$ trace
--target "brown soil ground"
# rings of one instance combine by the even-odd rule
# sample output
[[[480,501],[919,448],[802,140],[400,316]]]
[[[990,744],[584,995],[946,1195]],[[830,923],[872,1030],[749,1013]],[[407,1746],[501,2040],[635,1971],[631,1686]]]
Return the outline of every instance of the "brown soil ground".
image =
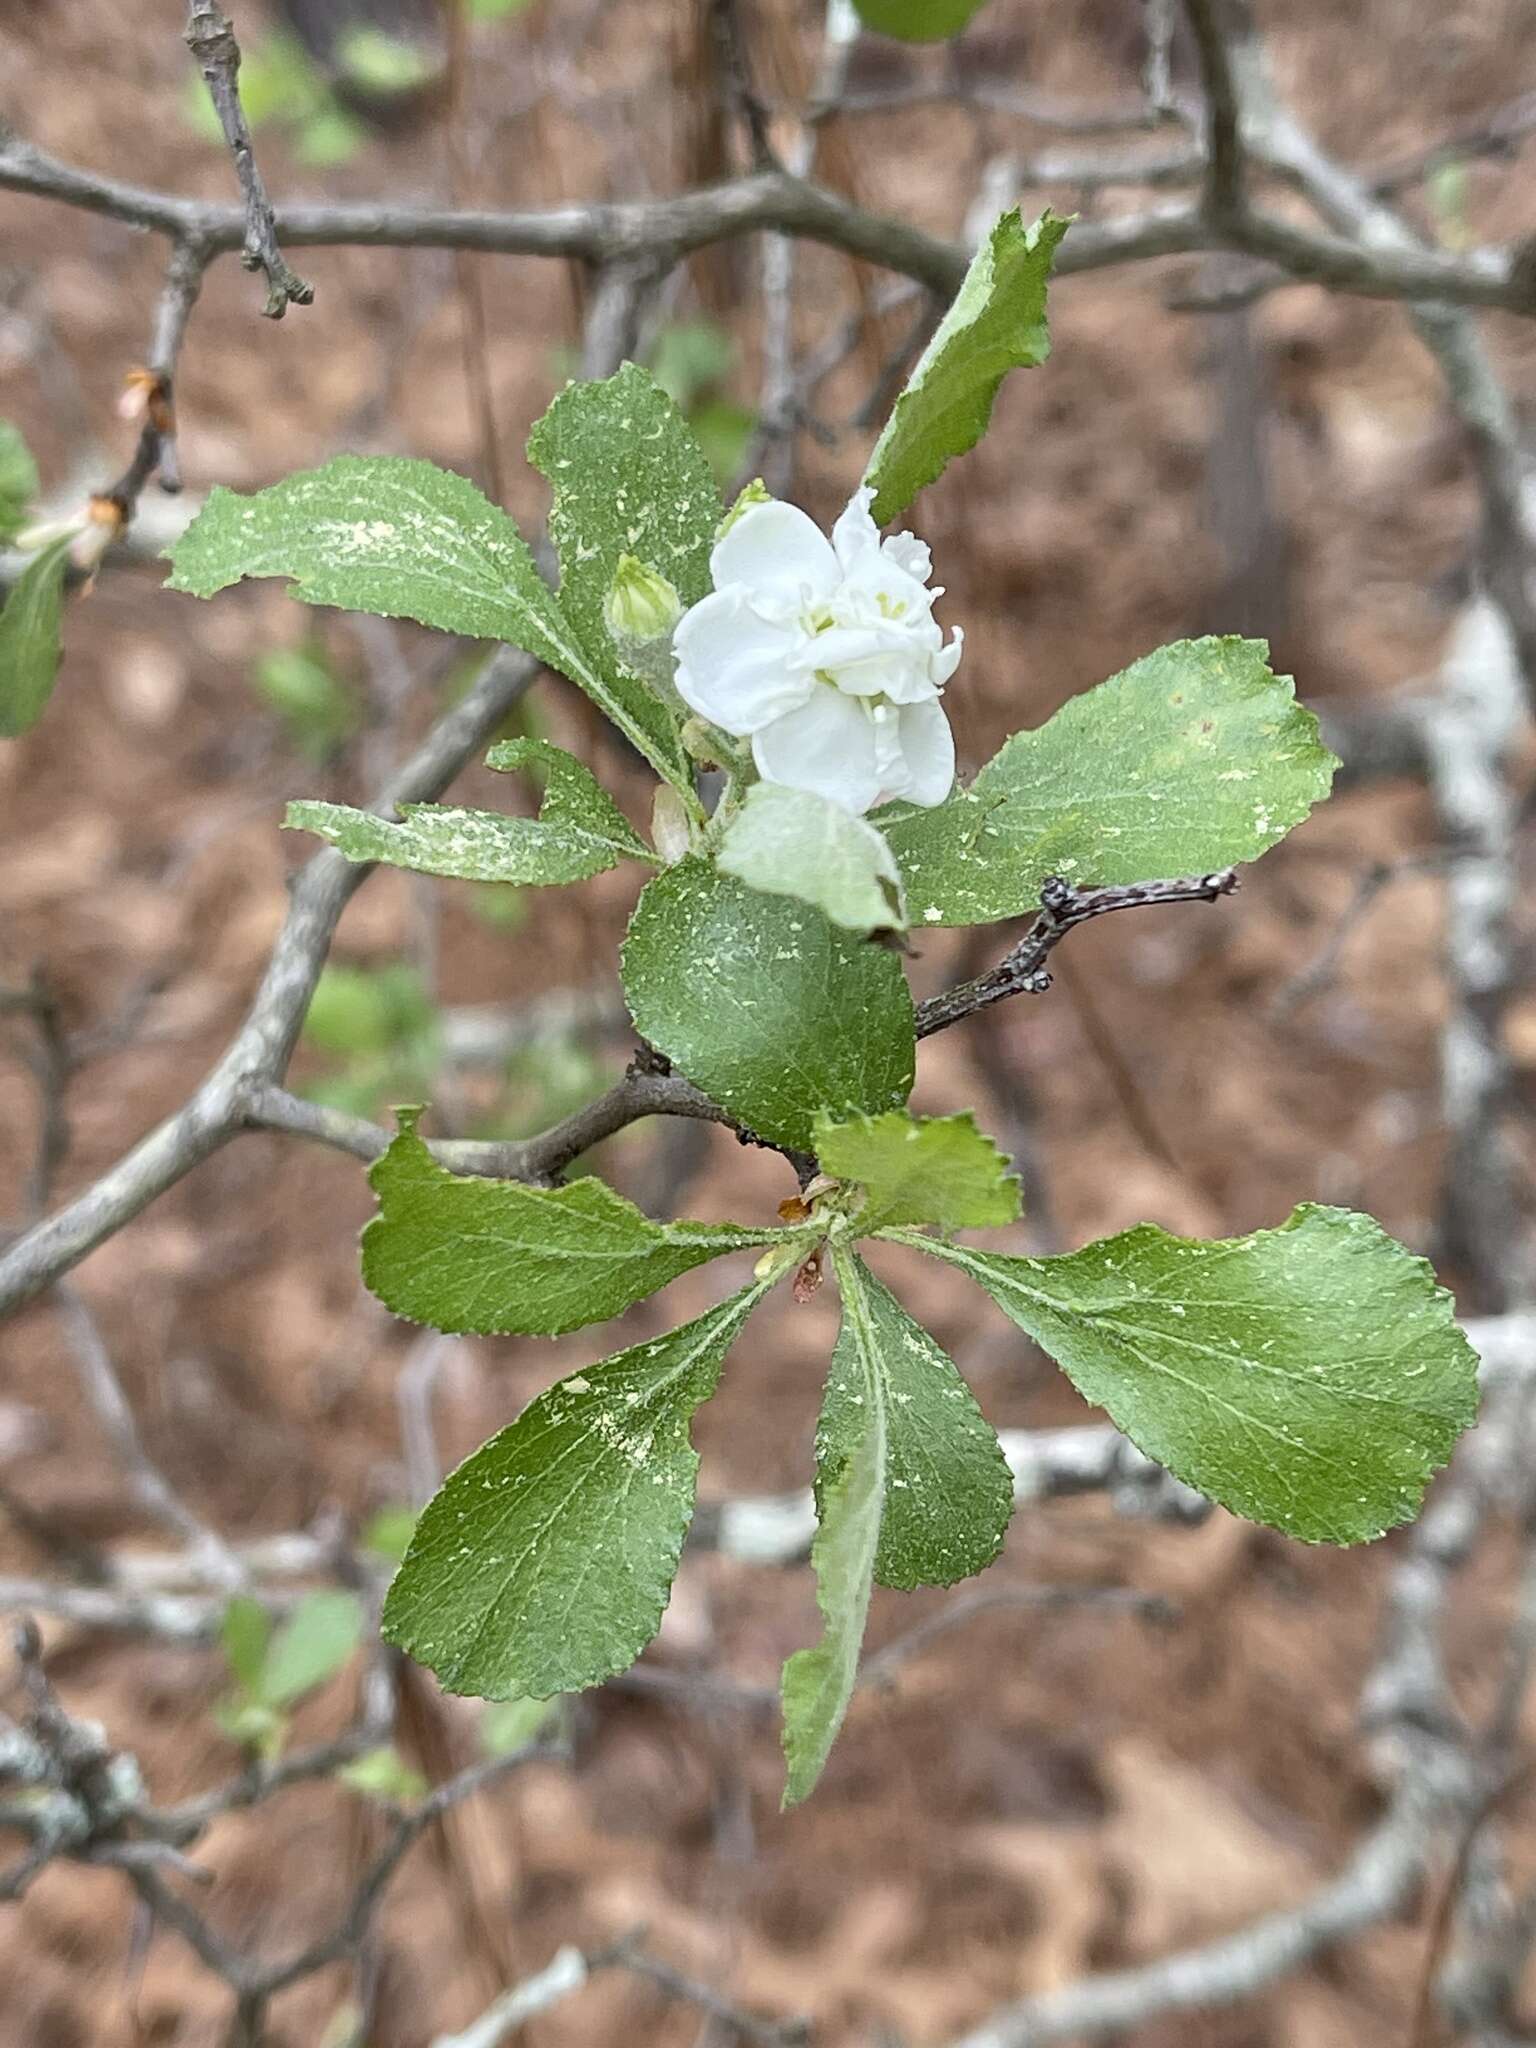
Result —
[[[1228,1929],[1321,1881],[1374,1808],[1352,1719],[1397,1541],[1351,1555],[1297,1548],[1219,1516],[1194,1533],[1137,1526],[1090,1502],[1019,1516],[996,1583],[1139,1587],[1177,1603],[1170,1627],[1091,1605],[987,1614],[907,1664],[890,1691],[860,1697],[817,1798],[783,1818],[772,1720],[602,1695],[582,1709],[577,1766],[518,1779],[413,1858],[383,1918],[378,2048],[411,2048],[469,2017],[507,1977],[644,1921],[656,1950],[750,2004],[813,2015],[825,2043],[940,2042],[1002,2000]],[[918,1102],[934,1109],[975,1101],[1042,1187],[1034,1240],[1069,1245],[1142,1218],[1213,1234],[1276,1221],[1308,1196],[1365,1207],[1416,1247],[1433,1248],[1442,1144],[1437,1097],[1439,885],[1400,879],[1348,942],[1335,978],[1299,1007],[1275,999],[1325,941],[1365,867],[1433,844],[1423,797],[1400,786],[1344,797],[1254,871],[1236,902],[1082,933],[1056,992],[925,1049]],[[437,701],[424,685],[334,768],[310,768],[248,686],[254,655],[311,634],[364,686],[380,644],[263,586],[199,607],[143,568],[111,572],[72,614],[58,700],[33,736],[0,752],[0,981],[43,963],[73,1028],[111,1022],[149,969],[160,984],[135,1035],[76,1078],[60,1196],[81,1187],[188,1092],[243,1012],[300,850],[275,829],[287,795],[352,797]],[[919,508],[968,650],[953,702],[970,760],[1154,644],[1219,623],[1232,584],[1209,513],[1224,382],[1221,335],[1165,307],[1188,264],[1071,281],[1056,296],[1052,364],[1008,386],[990,440]],[[219,1154],[81,1268],[155,1456],[198,1512],[237,1536],[291,1528],[332,1504],[357,1521],[403,1491],[394,1379],[409,1340],[359,1289],[354,1240],[369,1200],[355,1164],[257,1137]],[[1249,596],[1312,700],[1382,695],[1426,673],[1441,647],[1474,509],[1434,375],[1399,309],[1294,290],[1253,312],[1289,593],[1274,563]],[[189,487],[253,486],[349,445],[476,463],[447,257],[304,251],[317,304],[266,327],[254,280],[221,264],[195,316],[179,389]],[[608,15],[569,74],[570,108],[518,110],[528,41],[560,32],[558,5],[485,35],[471,94],[477,194],[523,204],[675,186],[700,158],[675,0]],[[121,448],[113,401],[146,336],[159,250],[110,221],[0,200],[0,411],[23,422],[55,488],[91,439]],[[1528,84],[1536,6],[1480,0],[1427,22],[1392,1],[1275,0],[1267,9],[1282,81],[1331,145],[1388,160]],[[229,165],[185,123],[178,9],[46,0],[0,9],[0,113],[57,153],[141,183],[226,195]],[[225,1997],[167,1935],[143,1952],[120,1880],[57,1868],[0,1925],[0,2041],[37,2048],[218,2041]],[[37,1511],[91,1543],[155,1544],[77,1399],[54,1312],[39,1306],[0,1335],[0,1477]],[[245,1943],[281,1950],[332,1911],[382,1824],[352,1794],[307,1788],[220,1826],[205,1844],[219,1922]],[[226,1776],[237,1760],[209,1716],[223,1683],[215,1657],[52,1630],[50,1666],[71,1707],[102,1719],[168,1801]],[[1137,2048],[1391,2048],[1404,2032],[1431,1914],[1423,1909],[1238,2012],[1144,2028]],[[705,1496],[802,1484],[833,1306],[765,1312],[701,1424]],[[534,900],[520,929],[499,935],[447,884],[430,896],[438,994],[456,1005],[587,984],[628,912],[624,881]],[[815,1626],[810,1575],[687,1559],[658,1656],[762,1686]],[[1031,139],[947,109],[862,124],[828,166],[872,203],[954,233],[983,159]],[[541,490],[516,451],[562,374],[577,285],[559,263],[486,262],[492,378],[515,511],[535,521]],[[994,1],[988,59],[1049,90],[1100,98],[1128,89],[1135,11],[1126,0]],[[1082,1414],[1060,1377],[949,1276],[890,1264],[897,1284],[963,1364],[998,1424],[1049,1424]],[[556,1369],[550,1346],[490,1341],[455,1348],[437,1418],[450,1460],[506,1420]],[[268,175],[281,192],[442,194],[441,140],[430,118],[318,173],[263,136]],[[612,1976],[528,2031],[536,2044],[693,2041],[699,2020]],[[345,916],[337,956],[372,963],[420,950],[423,897],[399,878],[376,878]],[[783,1167],[720,1141],[686,1190],[695,1214],[759,1214],[787,1191]],[[36,1136],[34,1084],[14,1058],[0,1064],[0,1213],[16,1213]],[[1503,166],[1469,173],[1471,218],[1501,238],[1536,227],[1531,182]],[[737,331],[752,391],[751,272],[718,258],[686,284]],[[823,334],[862,282],[838,256],[803,254],[805,338]],[[1474,1687],[1506,1594],[1491,1560],[1458,1615],[1461,1674]],[[317,2044],[346,1989],[338,1972],[278,2003],[272,2042]],[[858,475],[866,434],[806,452],[801,494],[830,514]],[[653,1135],[615,1144],[606,1167],[642,1196],[660,1171]],[[878,1597],[870,1643],[889,1641],[945,1596]],[[1536,366],[1532,328],[1489,323],[1517,392]],[[592,757],[592,727],[546,683],[550,730]],[[786,4],[765,63],[792,75],[805,24]],[[876,351],[834,382],[825,409],[844,418],[867,389]],[[956,971],[961,942],[937,939],[913,969],[925,989]],[[38,1570],[38,1551],[0,1521],[0,1570]],[[305,1714],[317,1732],[348,1710],[342,1682]],[[613,1346],[609,1330],[566,1341],[561,1368]],[[1103,1052],[1106,1032],[1135,1081],[1133,1119]],[[1536,1008],[1517,1013],[1519,1059],[1536,1065]],[[604,750],[599,764],[639,809],[641,783]],[[418,673],[436,656],[425,634],[394,640]],[[473,1753],[470,1722],[442,1709],[454,1753]],[[704,1278],[673,1289],[669,1315],[708,1299]]]

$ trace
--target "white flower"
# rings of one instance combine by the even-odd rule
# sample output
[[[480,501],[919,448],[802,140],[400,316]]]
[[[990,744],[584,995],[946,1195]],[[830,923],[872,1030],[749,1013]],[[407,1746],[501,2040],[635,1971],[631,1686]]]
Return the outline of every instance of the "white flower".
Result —
[[[714,591],[684,614],[675,636],[677,691],[700,716],[735,737],[751,737],[755,763],[763,779],[818,794],[856,815],[891,797],[930,807],[944,801],[954,781],[954,746],[939,695],[960,660],[962,636],[958,628],[947,647],[930,608],[942,591],[926,587],[932,564],[927,546],[906,532],[881,542],[868,508],[874,493],[860,488],[835,524],[830,543],[804,511],[778,500],[751,504],[730,525],[711,553]]]

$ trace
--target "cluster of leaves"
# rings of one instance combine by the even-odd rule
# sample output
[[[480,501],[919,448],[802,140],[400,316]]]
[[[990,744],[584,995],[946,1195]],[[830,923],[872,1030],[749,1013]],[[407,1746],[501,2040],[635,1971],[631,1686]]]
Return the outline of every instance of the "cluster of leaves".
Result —
[[[750,1133],[817,1162],[805,1195],[774,1224],[653,1221],[596,1177],[548,1188],[451,1175],[435,1159],[411,1111],[371,1176],[379,1207],[362,1245],[366,1283],[396,1313],[447,1331],[554,1334],[613,1317],[697,1265],[748,1249],[759,1254],[750,1281],[695,1319],[560,1380],[454,1473],[421,1516],[385,1607],[385,1632],[459,1692],[538,1700],[597,1683],[636,1657],[659,1624],[695,1500],[692,1420],[756,1305],[782,1279],[833,1269],[843,1305],[815,1446],[821,1641],[788,1660],[783,1691],[789,1799],[814,1785],[850,1699],[872,1585],[948,1584],[987,1565],[1003,1541],[1014,1490],[997,1438],[952,1363],[864,1262],[866,1241],[917,1250],[963,1271],[1149,1454],[1218,1502],[1309,1541],[1363,1541],[1408,1516],[1475,1408],[1474,1360],[1430,1271],[1365,1217],[1308,1205],[1277,1229],[1208,1244],[1145,1226],[1059,1258],[1020,1258],[957,1243],[952,1232],[1013,1222],[1020,1196],[1004,1160],[969,1116],[913,1117],[916,1017],[891,927],[972,925],[1029,913],[1048,874],[1086,885],[1137,882],[1257,858],[1326,796],[1335,764],[1259,643],[1213,638],[1165,647],[1005,744],[974,780],[931,811],[898,806],[855,820],[806,794],[753,782],[742,757],[625,658],[604,620],[621,562],[640,562],[690,604],[706,594],[722,509],[705,452],[654,378],[630,365],[607,381],[569,386],[534,429],[528,453],[550,483],[559,593],[544,583],[513,523],[462,479],[415,460],[345,457],[245,499],[218,491],[174,552],[174,587],[207,597],[245,575],[286,575],[302,599],[385,613],[528,649],[584,689],[661,780],[652,845],[581,764],[541,739],[502,743],[489,765],[536,773],[544,789],[536,817],[422,804],[389,819],[322,803],[294,804],[287,820],[355,858],[478,882],[566,885],[628,861],[650,870],[623,944],[622,981],[638,1032]],[[1000,219],[879,439],[866,477],[884,521],[982,433],[1004,372],[1045,356],[1045,283],[1064,222]],[[726,768],[725,795],[707,816],[695,787],[700,757]]]

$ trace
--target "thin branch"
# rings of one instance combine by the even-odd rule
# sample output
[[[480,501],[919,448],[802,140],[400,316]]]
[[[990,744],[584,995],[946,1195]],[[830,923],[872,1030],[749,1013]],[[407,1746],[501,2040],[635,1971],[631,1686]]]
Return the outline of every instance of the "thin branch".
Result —
[[[511,212],[398,206],[381,203],[285,206],[276,216],[277,230],[288,246],[445,247],[495,253],[579,257],[597,266],[638,257],[667,265],[713,243],[767,228],[798,235],[917,279],[945,298],[954,296],[970,259],[969,249],[861,207],[782,171],[759,171],[728,182],[672,197]],[[1417,246],[1372,248],[1251,210],[1215,229],[1201,207],[1180,203],[1077,226],[1056,257],[1056,275],[1069,276],[1138,260],[1226,247],[1278,261],[1296,282],[1314,282],[1366,297],[1435,300],[1454,306],[1488,306],[1536,317],[1536,284],[1518,248],[1448,251]],[[0,145],[0,188],[23,191],[167,234],[200,239],[214,255],[244,246],[242,211],[139,188],[79,170],[15,138]]]
[[[269,287],[263,313],[270,319],[281,318],[290,302],[305,306],[313,301],[313,287],[290,268],[279,247],[273,209],[258,166],[237,83],[241,57],[231,23],[216,0],[189,0],[187,25],[183,36],[200,68],[231,152],[243,197],[242,264],[248,271],[263,270]]]
[[[1021,939],[993,969],[928,999],[917,1008],[917,1037],[927,1037],[997,1002],[1021,993],[1042,994],[1052,986],[1046,963],[1052,951],[1074,927],[1112,911],[1190,902],[1215,902],[1237,888],[1237,872],[1232,867],[1200,876],[1114,887],[1080,890],[1058,877],[1049,877],[1041,886],[1041,910]]]
[[[248,1583],[246,1568],[224,1540],[185,1505],[144,1450],[129,1403],[99,1327],[84,1300],[66,1287],[57,1296],[83,1394],[102,1426],[139,1502],[185,1543],[193,1560],[214,1583],[232,1589]]]

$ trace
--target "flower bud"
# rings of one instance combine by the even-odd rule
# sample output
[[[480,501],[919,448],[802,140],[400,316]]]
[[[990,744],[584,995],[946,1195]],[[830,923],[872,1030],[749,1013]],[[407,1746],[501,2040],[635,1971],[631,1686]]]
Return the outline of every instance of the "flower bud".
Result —
[[[677,591],[665,577],[630,554],[623,554],[619,559],[612,584],[604,603],[604,620],[615,641],[650,642],[661,639],[669,640],[683,610]]]
[[[673,683],[674,659],[671,640],[684,609],[672,582],[630,554],[621,555],[603,606],[604,622],[622,663],[654,689],[671,708],[681,708]]]
[[[690,852],[691,838],[688,819],[679,795],[670,785],[662,784],[657,787],[653,801],[651,828],[652,840],[657,852],[668,865],[674,864]]]
[[[744,513],[754,505],[772,502],[772,496],[762,478],[758,476],[742,488],[732,506],[722,519],[716,531],[716,543],[722,540]]]

